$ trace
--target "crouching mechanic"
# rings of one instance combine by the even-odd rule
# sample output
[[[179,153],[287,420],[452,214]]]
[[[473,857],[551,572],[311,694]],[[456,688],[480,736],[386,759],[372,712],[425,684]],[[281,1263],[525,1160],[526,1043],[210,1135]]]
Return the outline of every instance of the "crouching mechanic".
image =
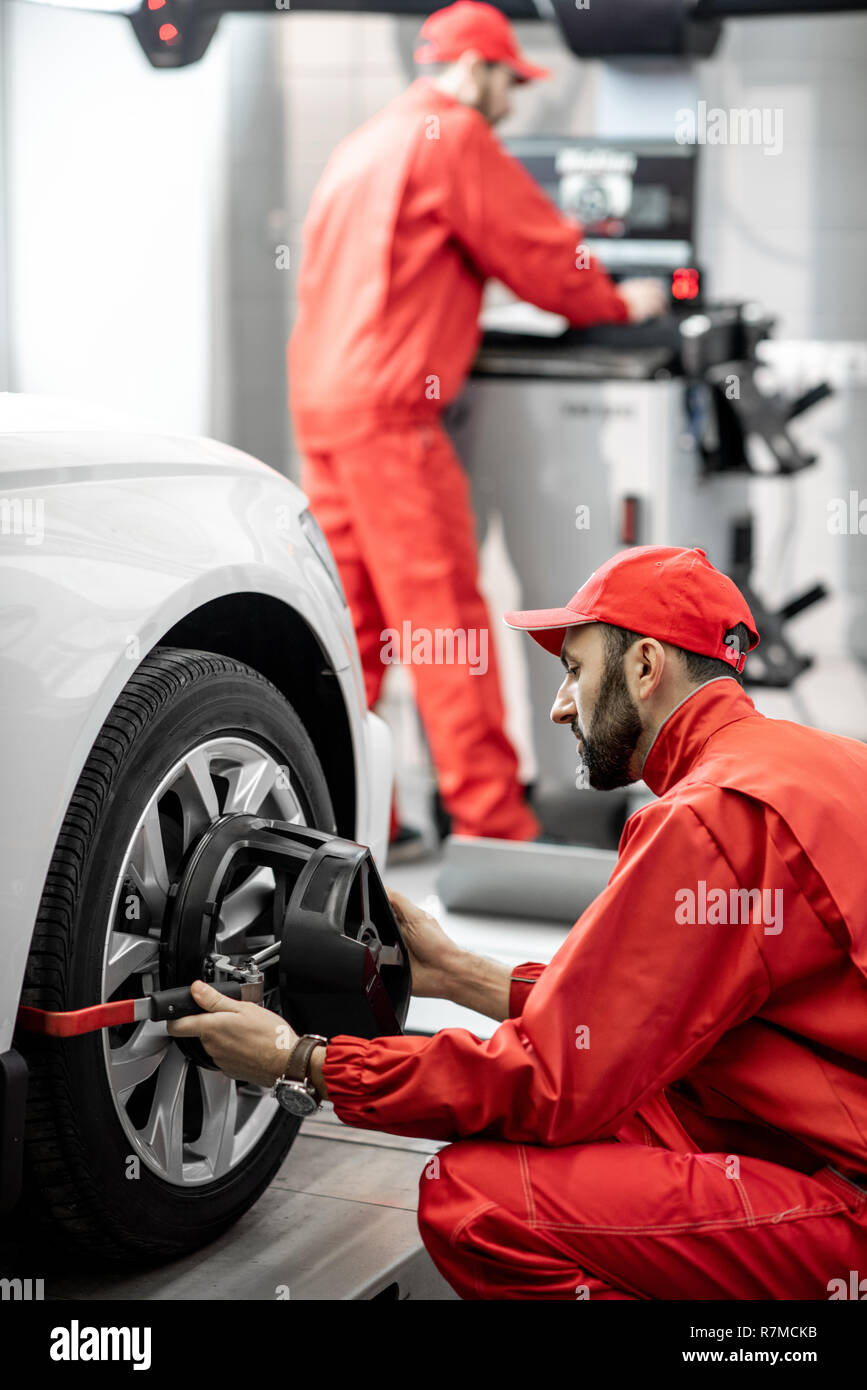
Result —
[[[508,968],[457,949],[434,920],[397,893],[391,896],[410,950],[414,994],[448,998],[501,1021],[488,1041],[454,1027],[430,1037],[333,1038],[310,1056],[310,1084],[353,1126],[453,1141],[421,1178],[419,1220],[426,1247],[447,1280],[463,1298],[734,1299],[827,1299],[867,1266],[867,865],[862,837],[867,748],[856,742],[760,715],[740,684],[746,654],[759,640],[743,595],[697,550],[641,546],[621,553],[597,570],[564,609],[506,615],[511,626],[526,629],[566,667],[551,715],[575,734],[582,773],[597,789],[620,787],[642,778],[657,798],[628,819],[610,883],[576,923],[551,963]],[[173,1035],[196,1035],[227,1074],[268,1085],[287,1068],[274,1037],[283,1020],[254,1005],[234,1003],[197,984],[197,998],[211,1013],[170,1024]]]

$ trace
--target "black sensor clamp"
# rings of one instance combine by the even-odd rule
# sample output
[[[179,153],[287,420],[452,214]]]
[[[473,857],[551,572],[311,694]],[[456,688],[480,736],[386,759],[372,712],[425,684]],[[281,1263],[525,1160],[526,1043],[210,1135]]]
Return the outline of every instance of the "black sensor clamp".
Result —
[[[263,981],[264,1003],[278,1009],[297,1033],[344,1034],[366,1038],[402,1033],[409,1005],[411,981],[408,953],[369,848],[317,829],[235,812],[219,818],[194,844],[172,893],[172,904],[162,945],[162,962],[167,982],[181,987],[198,977],[214,980]],[[257,942],[237,941],[231,955],[215,949],[223,901],[243,881],[265,870],[274,875],[269,922],[260,922]],[[201,1066],[206,1055],[196,1047],[196,1059]]]

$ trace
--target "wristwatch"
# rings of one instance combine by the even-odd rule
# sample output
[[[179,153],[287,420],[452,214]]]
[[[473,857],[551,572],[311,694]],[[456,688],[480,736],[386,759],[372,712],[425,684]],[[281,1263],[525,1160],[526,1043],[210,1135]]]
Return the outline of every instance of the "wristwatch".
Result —
[[[321,1101],[308,1075],[310,1059],[315,1048],[321,1045],[327,1045],[327,1038],[319,1035],[305,1034],[297,1042],[291,1053],[283,1075],[275,1083],[272,1094],[286,1111],[302,1118],[316,1112],[321,1106]]]

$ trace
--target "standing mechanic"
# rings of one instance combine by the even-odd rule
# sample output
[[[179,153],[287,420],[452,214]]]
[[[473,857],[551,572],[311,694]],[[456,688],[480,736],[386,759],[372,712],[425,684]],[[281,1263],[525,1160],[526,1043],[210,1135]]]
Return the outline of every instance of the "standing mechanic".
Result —
[[[653,279],[614,284],[581,245],[580,224],[565,218],[492,134],[492,126],[509,112],[508,88],[550,74],[524,60],[507,18],[491,5],[461,0],[426,20],[415,56],[425,74],[336,148],[316,189],[305,225],[296,322],[288,350],[290,398],[297,441],[304,457],[301,481],[337,562],[355,624],[370,707],[377,702],[383,679],[383,629],[479,633],[490,623],[478,589],[476,539],[467,481],[440,422],[443,409],[458,394],[479,343],[478,321],[484,281],[494,276],[526,300],[566,316],[575,325],[649,318],[664,309],[662,289]],[[484,670],[454,663],[411,664],[416,696],[438,776],[440,793],[456,833],[528,840],[540,830],[519,785],[516,756],[504,732],[504,714],[496,662],[490,652]]]
[[[746,653],[759,639],[740,591],[697,550],[641,546],[621,553],[597,570],[563,609],[507,615],[566,666],[551,718],[573,730],[592,785],[607,789],[643,779],[658,798],[628,819],[610,883],[577,922],[550,964],[508,968],[458,950],[432,919],[396,893],[392,898],[409,947],[415,995],[444,997],[504,1021],[487,1042],[455,1027],[427,1037],[333,1038],[309,1058],[312,1085],[351,1126],[458,1141],[439,1153],[439,1177],[422,1176],[419,1223],[426,1245],[445,1278],[464,1298],[826,1299],[833,1280],[867,1275],[867,889],[863,833],[867,748],[855,741],[761,716],[739,684]],[[173,1036],[196,1035],[227,1074],[266,1085],[308,1063],[305,1040],[287,1057],[274,1044],[282,1020],[255,1005],[234,1003],[197,982],[193,992],[209,1013],[168,1025]]]

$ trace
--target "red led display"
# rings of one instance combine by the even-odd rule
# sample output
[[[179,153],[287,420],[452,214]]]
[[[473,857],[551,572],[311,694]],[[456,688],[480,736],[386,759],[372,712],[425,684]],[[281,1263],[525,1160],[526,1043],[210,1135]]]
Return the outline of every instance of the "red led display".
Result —
[[[672,274],[672,281],[671,290],[673,298],[677,300],[690,300],[696,298],[699,293],[699,273],[697,269],[680,267],[674,270]]]

